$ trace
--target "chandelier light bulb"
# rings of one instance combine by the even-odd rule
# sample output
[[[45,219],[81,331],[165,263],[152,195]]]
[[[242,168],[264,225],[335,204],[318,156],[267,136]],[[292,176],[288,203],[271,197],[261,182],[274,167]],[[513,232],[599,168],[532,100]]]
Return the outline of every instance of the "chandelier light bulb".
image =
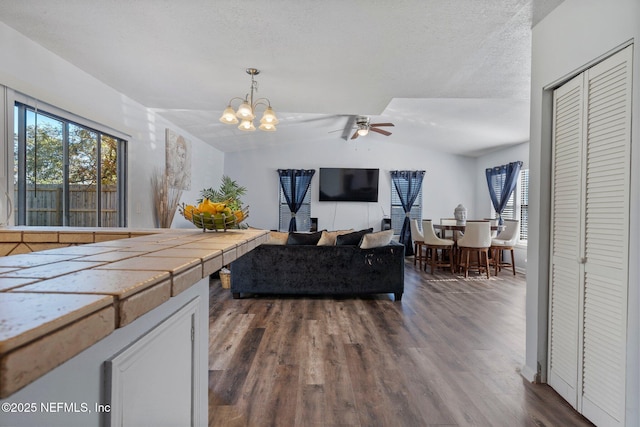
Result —
[[[239,129],[243,131],[255,131],[256,129],[252,121],[248,119],[243,119],[238,127],[238,129]]]
[[[245,119],[249,120],[253,120],[255,116],[254,116],[251,105],[247,102],[245,100],[239,107],[236,114],[239,119],[245,120]]]
[[[277,125],[279,122],[272,108],[269,105],[265,111],[260,121],[263,124],[270,124]]]
[[[262,123],[259,127],[260,130],[265,131],[272,132],[276,131],[276,127],[274,124],[270,123]]]
[[[224,111],[221,117],[220,118],[220,122],[227,124],[236,124],[239,122],[236,116],[236,114],[232,107],[229,105]]]
[[[366,128],[359,128],[357,132],[359,136],[364,136],[368,134],[368,129]]]

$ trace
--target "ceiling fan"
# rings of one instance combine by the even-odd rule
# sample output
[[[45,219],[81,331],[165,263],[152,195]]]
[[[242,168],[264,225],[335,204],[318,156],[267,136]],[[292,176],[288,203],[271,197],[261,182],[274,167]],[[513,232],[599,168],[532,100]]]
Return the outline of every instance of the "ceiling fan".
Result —
[[[352,140],[358,138],[359,136],[363,136],[367,135],[371,131],[376,132],[386,136],[388,136],[392,133],[378,127],[394,126],[394,123],[370,123],[370,118],[365,116],[357,116],[355,122],[355,131],[351,137]]]

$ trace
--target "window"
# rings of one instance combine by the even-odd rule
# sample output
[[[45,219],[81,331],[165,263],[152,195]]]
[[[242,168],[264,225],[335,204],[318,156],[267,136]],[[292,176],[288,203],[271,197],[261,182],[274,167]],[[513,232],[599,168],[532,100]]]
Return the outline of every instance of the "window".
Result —
[[[520,180],[518,188],[520,189],[519,199],[520,203],[519,212],[520,210],[520,238],[521,242],[525,243],[528,239],[528,208],[529,174],[529,169],[521,170],[520,176]]]
[[[310,231],[311,227],[311,222],[310,218],[311,214],[311,192],[309,188],[305,195],[303,203],[296,215],[297,231]],[[288,231],[291,217],[290,207],[289,209],[281,184],[278,178],[279,196],[280,207],[279,210],[279,230],[284,231]]]
[[[404,222],[405,214],[400,198],[396,189],[392,183],[391,210],[391,224],[394,231],[394,235],[399,235],[401,231]],[[411,208],[409,215],[410,220],[417,219],[421,225],[422,217],[422,187],[421,185],[418,195]],[[408,184],[408,181],[404,181],[405,185]],[[406,187],[401,190],[406,191]]]
[[[528,238],[528,196],[529,174],[528,169],[522,169],[519,174],[518,180],[518,184],[511,195],[503,212],[502,217],[508,219],[520,219],[520,243],[525,245]],[[492,217],[497,217],[495,210],[492,205]],[[500,188],[495,187],[496,194],[500,195]]]
[[[17,225],[93,227],[113,227],[126,225],[125,204],[125,159],[126,141],[51,113],[16,102],[14,109],[14,182]]]

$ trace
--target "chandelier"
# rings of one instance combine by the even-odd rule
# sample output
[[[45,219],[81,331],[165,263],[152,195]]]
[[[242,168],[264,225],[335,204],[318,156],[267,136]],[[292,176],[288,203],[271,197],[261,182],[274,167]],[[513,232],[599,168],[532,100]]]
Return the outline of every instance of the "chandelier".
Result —
[[[256,131],[253,121],[255,118],[255,112],[258,105],[267,106],[260,121],[259,129],[265,131],[276,131],[276,126],[279,122],[267,98],[259,98],[254,101],[254,91],[258,92],[258,82],[253,78],[261,72],[255,68],[247,68],[245,72],[251,76],[251,84],[250,93],[243,98],[235,97],[230,100],[220,119],[221,122],[227,124],[239,124],[238,129],[245,131]],[[235,100],[240,100],[241,103],[235,112],[231,104]]]

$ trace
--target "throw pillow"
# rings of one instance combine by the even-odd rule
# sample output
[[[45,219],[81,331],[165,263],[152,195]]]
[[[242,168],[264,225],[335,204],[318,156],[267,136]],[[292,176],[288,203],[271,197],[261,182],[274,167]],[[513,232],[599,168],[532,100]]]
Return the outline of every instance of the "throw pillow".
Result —
[[[266,244],[277,245],[285,245],[287,242],[289,232],[281,232],[271,231],[269,235],[269,239],[266,243]]]
[[[336,239],[338,235],[342,235],[350,233],[354,231],[352,228],[348,230],[324,231],[323,231],[320,239],[316,245],[323,246],[332,246],[336,244]]]
[[[301,232],[290,232],[287,241],[286,245],[316,245],[321,238],[322,232],[320,231],[315,233]]]
[[[368,228],[370,229],[365,229],[358,231],[346,234],[337,236],[336,239],[336,245],[358,245],[363,235],[373,232],[373,228]]]
[[[362,238],[360,245],[360,249],[368,249],[380,247],[388,245],[390,243],[394,233],[393,229],[392,229],[379,232],[366,234]]]

